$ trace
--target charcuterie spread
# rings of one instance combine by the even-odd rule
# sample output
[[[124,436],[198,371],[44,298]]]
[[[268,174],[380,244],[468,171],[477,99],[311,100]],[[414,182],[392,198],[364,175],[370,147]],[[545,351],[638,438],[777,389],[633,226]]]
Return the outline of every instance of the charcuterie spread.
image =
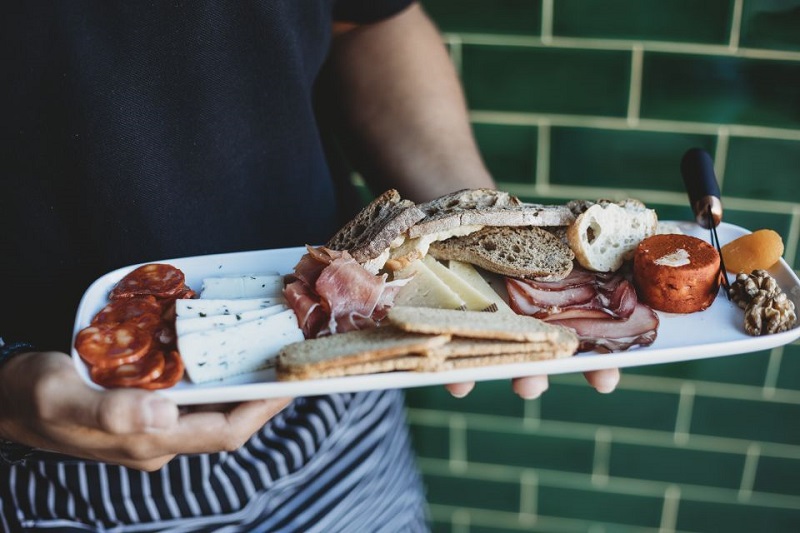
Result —
[[[193,384],[204,384],[270,369],[277,380],[288,382],[399,371],[434,372],[568,358],[579,353],[615,353],[650,346],[658,337],[662,315],[704,312],[714,300],[721,284],[720,255],[707,242],[660,223],[654,211],[638,201],[575,201],[562,205],[526,204],[506,192],[471,188],[422,204],[410,203],[392,189],[375,199],[323,246],[306,246],[290,273],[267,271],[201,277],[198,293],[187,287],[182,270],[163,262],[140,266],[122,277],[107,294],[108,302],[75,337],[75,348],[94,382],[105,387],[169,388],[185,378]],[[793,302],[760,272],[739,273],[730,294],[745,312],[742,329],[755,336],[791,329],[796,321]]]

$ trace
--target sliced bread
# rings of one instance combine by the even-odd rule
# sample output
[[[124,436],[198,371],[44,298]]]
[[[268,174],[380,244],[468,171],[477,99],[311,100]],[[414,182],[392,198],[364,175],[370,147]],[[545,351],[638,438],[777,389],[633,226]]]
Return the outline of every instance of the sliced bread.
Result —
[[[657,233],[658,219],[655,211],[647,208],[638,200],[625,200],[618,203],[597,203],[587,208],[567,230],[567,238],[577,260],[584,268],[599,272],[610,272],[619,269],[626,260],[631,258],[637,246],[643,239]]]
[[[431,244],[429,254],[439,260],[457,260],[476,265],[488,271],[507,276],[530,278],[542,281],[557,281],[567,276],[572,270],[574,255],[570,247],[550,232],[537,227],[486,227],[479,231],[463,237],[456,237]]]
[[[329,240],[326,246],[334,250],[346,250],[358,263],[365,263],[386,254],[391,244],[416,223],[424,218],[425,214],[412,202],[401,198],[399,193],[393,188],[383,193],[364,208]],[[381,266],[375,265],[375,270]]]
[[[531,204],[526,204],[508,193],[491,189],[463,189],[418,206],[425,214],[425,218],[409,229],[409,238],[415,238],[427,235],[447,233],[455,228],[477,226],[556,226],[567,225],[574,221],[574,215],[566,206]]]
[[[477,311],[464,311],[404,306],[398,306],[391,309],[388,314],[388,321],[397,328],[414,333],[441,334],[470,338],[534,342],[562,342],[575,333],[565,328],[549,324],[530,316],[502,313],[489,313]]]

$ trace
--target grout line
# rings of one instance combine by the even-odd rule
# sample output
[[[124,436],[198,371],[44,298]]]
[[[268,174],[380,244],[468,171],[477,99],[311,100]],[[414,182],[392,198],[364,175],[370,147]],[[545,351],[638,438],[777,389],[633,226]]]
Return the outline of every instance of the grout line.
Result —
[[[788,235],[784,251],[784,258],[789,265],[795,266],[798,260],[798,244],[800,241],[800,205],[795,204],[793,211]],[[795,286],[793,290],[798,290]]]
[[[537,399],[537,400],[523,402],[523,427],[529,431],[534,431],[539,428],[541,421],[541,401]]]
[[[457,508],[450,513],[450,518],[452,526],[452,533],[469,533],[471,526],[471,514],[469,510],[462,508]]]
[[[538,490],[539,480],[538,475],[533,469],[524,469],[520,476],[520,520],[527,525],[533,526],[535,524],[538,511]]]
[[[612,433],[610,429],[600,427],[596,432],[594,442],[594,453],[591,480],[593,485],[600,487],[607,485],[609,477],[610,463],[612,440]]]
[[[714,161],[716,177],[721,191],[723,186],[729,149],[730,132],[727,126],[720,126],[718,129]]]
[[[674,533],[677,522],[679,506],[681,497],[681,491],[679,486],[675,485],[670,485],[665,489],[663,503],[661,520],[659,529],[659,533]]]
[[[578,127],[604,129],[629,130],[670,133],[718,135],[720,126],[726,126],[731,136],[781,140],[800,141],[800,129],[792,129],[736,124],[724,124],[639,118],[635,128],[631,128],[626,119],[621,117],[531,113],[525,112],[512,112],[485,110],[470,110],[470,117],[473,122],[500,125],[519,125],[538,126],[544,118],[552,125],[558,127]]]
[[[773,399],[776,393],[778,377],[779,377],[783,354],[783,346],[780,346],[773,349],[770,353],[768,361],[768,365],[765,373],[765,377],[763,389],[763,397],[768,400]]]
[[[541,42],[546,45],[551,44],[553,35],[554,0],[543,0],[542,3],[541,14],[542,18],[541,27]]]
[[[752,443],[748,449],[745,459],[740,486],[739,493],[737,497],[738,501],[744,503],[749,502],[753,494],[753,488],[757,471],[758,464],[761,453],[760,446],[756,443]]]
[[[463,43],[460,37],[456,35],[447,38],[447,42],[449,45],[450,57],[458,77],[462,78],[463,54]]]
[[[695,385],[691,382],[686,382],[681,386],[679,402],[676,417],[674,440],[677,445],[685,445],[688,441],[691,424],[694,400],[696,392]]]
[[[457,33],[466,45],[499,46],[511,46],[531,48],[556,47],[561,48],[618,51],[630,51],[631,40],[570,37],[549,35],[546,44],[541,36],[508,35],[471,33]],[[731,48],[730,43],[721,45],[662,41],[640,41],[645,52],[654,52],[693,55],[708,55],[784,61],[800,61],[800,52],[789,50],[779,50],[752,48]],[[451,34],[447,33],[444,38],[449,38]]]
[[[633,127],[637,126],[640,116],[640,111],[642,88],[643,58],[643,48],[641,43],[635,43],[632,48],[631,59],[631,75],[629,91],[629,97],[626,122],[629,126]]]
[[[455,473],[463,473],[467,468],[466,433],[467,424],[465,415],[454,414],[450,416],[449,425],[449,436],[450,440],[449,447],[449,462],[451,471]]]
[[[550,164],[551,147],[550,124],[548,119],[541,119],[538,121],[536,166],[535,187],[536,191],[545,191],[549,186]]]
[[[733,52],[737,52],[739,48],[741,33],[743,6],[743,0],[735,0],[732,15],[730,34],[730,38],[728,47]]]

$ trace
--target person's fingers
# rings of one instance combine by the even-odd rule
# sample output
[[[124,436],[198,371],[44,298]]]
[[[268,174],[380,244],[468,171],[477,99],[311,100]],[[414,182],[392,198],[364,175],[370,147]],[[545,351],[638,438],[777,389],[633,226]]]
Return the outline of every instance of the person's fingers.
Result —
[[[531,376],[519,378],[515,378],[512,382],[512,387],[515,393],[522,398],[527,400],[539,398],[549,387],[549,381],[547,375],[542,375],[540,376]]]
[[[601,393],[609,393],[615,390],[620,380],[620,373],[619,369],[603,369],[584,373],[584,376],[591,386]]]
[[[465,382],[461,383],[446,384],[445,387],[450,393],[453,396],[457,398],[463,398],[473,390],[475,383],[473,382]]]

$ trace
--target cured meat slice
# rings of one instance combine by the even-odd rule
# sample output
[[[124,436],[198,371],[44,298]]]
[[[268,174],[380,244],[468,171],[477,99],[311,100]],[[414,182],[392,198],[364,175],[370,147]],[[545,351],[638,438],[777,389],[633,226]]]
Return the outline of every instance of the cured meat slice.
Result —
[[[137,268],[122,278],[108,295],[111,300],[141,296],[153,296],[157,298],[165,298],[176,297],[185,291],[185,278],[183,272],[174,266],[167,264],[151,263]]]
[[[139,387],[158,379],[163,373],[166,365],[164,354],[160,351],[156,350],[148,353],[137,361],[126,363],[111,368],[91,367],[90,374],[93,381],[107,388],[128,387]]]
[[[99,324],[85,328],[77,334],[75,344],[76,350],[84,361],[95,367],[102,368],[110,368],[137,361],[145,355],[151,347],[153,342],[152,333],[131,323],[121,324]]]
[[[165,362],[164,368],[162,374],[158,377],[150,381],[141,382],[138,387],[152,390],[168,388],[173,386],[179,382],[184,376],[185,368],[180,354],[176,350],[171,350],[163,355]]]
[[[591,284],[583,284],[565,288],[560,290],[545,290],[535,287],[524,280],[506,278],[507,288],[510,294],[521,295],[532,305],[526,307],[534,312],[524,313],[539,317],[559,312],[563,309],[578,305],[585,304],[597,296],[597,289]],[[537,286],[541,285],[540,281]]]
[[[620,351],[636,345],[642,346],[652,344],[656,339],[659,320],[655,312],[645,304],[637,303],[632,314],[626,319],[575,318],[560,320],[548,320],[548,323],[558,324],[573,329],[579,337],[580,344],[579,351],[588,351],[596,348],[606,351]]]
[[[95,315],[91,323],[95,325],[100,324],[112,325],[127,322],[149,331],[155,332],[161,324],[163,309],[153,296],[113,300]]]
[[[303,331],[305,338],[311,338],[316,337],[327,322],[328,312],[322,307],[320,297],[306,284],[302,280],[297,280],[290,283],[284,288],[283,293],[289,307],[293,309],[298,319],[298,324]]]
[[[380,300],[385,284],[386,276],[376,276],[370,273],[351,257],[344,256],[333,260],[329,266],[321,273],[315,285],[316,292],[327,305],[330,313],[329,328],[331,333],[343,332],[362,328],[367,325],[372,314]]]

